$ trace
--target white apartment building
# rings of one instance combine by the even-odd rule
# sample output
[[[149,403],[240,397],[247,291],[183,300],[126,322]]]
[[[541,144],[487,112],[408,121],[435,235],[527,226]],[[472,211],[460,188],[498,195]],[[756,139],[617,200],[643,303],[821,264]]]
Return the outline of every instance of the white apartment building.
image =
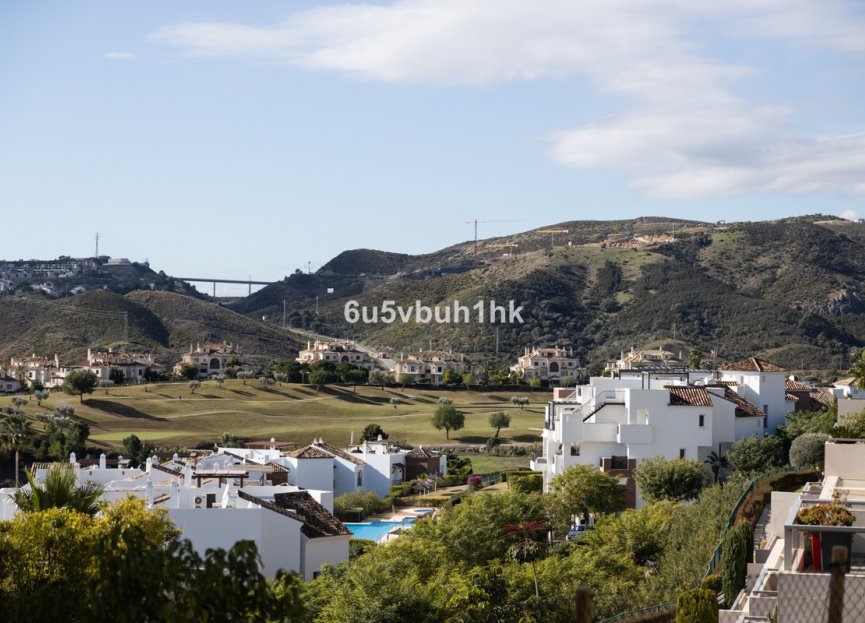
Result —
[[[712,451],[722,453],[735,441],[767,432],[767,418],[756,403],[775,405],[779,398],[773,391],[780,391],[781,412],[792,411],[795,398],[786,399],[782,374],[780,384],[758,380],[757,389],[740,381],[750,373],[734,370],[738,380],[728,380],[726,371],[719,374],[705,371],[682,372],[633,370],[621,372],[617,377],[592,377],[588,385],[555,389],[553,400],[546,407],[542,455],[531,462],[532,469],[543,473],[545,489],[553,477],[570,465],[589,464],[605,471],[614,470],[630,481],[625,484],[632,488],[631,472],[642,459],[659,456],[669,459],[686,458],[704,461]],[[632,495],[633,503],[640,505],[639,497]]]
[[[865,398],[865,390],[861,389],[857,386],[855,377],[844,378],[833,383],[832,393],[839,399],[845,399],[849,398],[856,399],[861,399]]]
[[[47,388],[58,387],[64,383],[65,376],[69,369],[60,365],[59,357],[56,353],[53,358],[38,356],[34,353],[30,357],[11,358],[8,370],[8,375],[17,378],[21,373],[28,384],[38,383]]]
[[[775,433],[778,426],[786,422],[786,414],[794,410],[791,406],[786,393],[786,383],[788,372],[776,364],[760,359],[752,357],[720,368],[721,375],[720,381],[738,383],[737,392],[748,401],[760,408],[767,417],[766,428],[769,433]]]
[[[674,353],[661,348],[655,349],[644,349],[636,350],[633,347],[628,353],[622,352],[618,360],[608,364],[605,369],[612,372],[614,371],[631,370],[643,368],[649,368],[656,369],[661,368],[684,369],[685,365],[681,353]]]
[[[230,343],[216,343],[200,344],[190,346],[189,351],[183,354],[181,360],[174,367],[174,372],[179,375],[184,367],[193,367],[198,369],[198,377],[204,379],[222,374],[227,363],[232,359],[239,364],[245,363],[243,357],[238,348]]]
[[[117,370],[123,374],[123,382],[135,384],[144,381],[148,369],[155,365],[151,354],[115,352],[111,349],[104,351],[95,351],[88,348],[86,360],[74,368],[93,371],[99,380],[105,380],[110,379],[113,371]]]
[[[862,621],[862,597],[865,593],[865,472],[865,445],[862,441],[828,440],[825,446],[825,461],[822,481],[807,484],[801,492],[772,492],[770,509],[763,546],[754,550],[754,563],[748,563],[746,587],[737,597],[730,610],[720,610],[718,623],[737,623],[741,621],[767,621],[771,615],[777,623],[812,623],[816,621],[826,621],[830,579],[828,565],[831,561],[833,543],[849,549],[848,561],[851,565],[844,578],[844,597],[841,621]],[[797,523],[796,516],[801,508],[821,503],[831,503],[836,492],[846,499],[856,520],[852,527],[836,526],[805,526]],[[819,534],[823,570],[815,568],[814,556],[809,550],[814,543],[810,534]]]

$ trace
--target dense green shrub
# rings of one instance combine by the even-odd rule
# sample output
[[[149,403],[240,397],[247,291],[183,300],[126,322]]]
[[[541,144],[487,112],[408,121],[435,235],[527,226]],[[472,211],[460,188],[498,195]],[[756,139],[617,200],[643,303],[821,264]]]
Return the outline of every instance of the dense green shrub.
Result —
[[[730,607],[745,584],[747,565],[750,561],[753,548],[753,528],[748,522],[740,521],[724,537],[722,548],[722,569],[721,573],[722,585],[725,597],[726,606]]]
[[[676,623],[716,623],[718,619],[718,612],[719,608],[716,596],[711,590],[701,589],[683,591],[677,600]]]
[[[822,433],[806,433],[793,440],[790,448],[789,459],[792,466],[813,466],[817,465],[822,467],[824,461],[825,449],[825,441],[829,439],[829,435]]]
[[[512,474],[508,481],[508,485],[511,489],[525,493],[530,492],[541,492],[543,488],[543,475],[539,473],[531,473],[529,474]]]
[[[753,474],[769,471],[785,465],[786,461],[783,442],[779,437],[769,436],[755,436],[736,441],[728,450],[726,456],[728,462],[735,470],[746,473]]]
[[[379,498],[375,491],[369,491],[367,492],[354,492],[348,493],[338,496],[334,499],[334,513],[340,520],[348,520],[359,521],[371,515],[382,512],[390,508],[391,504],[386,503],[386,501]]]
[[[701,583],[700,588],[713,591],[713,592],[717,593],[722,591],[722,580],[720,574],[712,574],[703,579]]]

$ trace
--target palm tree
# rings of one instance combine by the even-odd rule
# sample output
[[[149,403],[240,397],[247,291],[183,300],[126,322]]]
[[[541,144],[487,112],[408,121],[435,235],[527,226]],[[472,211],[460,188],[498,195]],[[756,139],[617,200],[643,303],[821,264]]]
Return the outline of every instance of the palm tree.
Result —
[[[850,369],[850,374],[855,380],[856,387],[862,390],[865,390],[865,351],[863,351],[859,358],[855,362]]]
[[[704,462],[705,464],[709,465],[714,477],[714,483],[718,484],[719,478],[720,470],[727,466],[727,462],[726,457],[717,453],[712,451]]]
[[[43,487],[39,485],[30,471],[25,472],[30,486],[30,490],[19,489],[12,495],[12,499],[22,512],[37,512],[52,508],[67,508],[93,517],[100,509],[99,500],[104,490],[102,485],[91,483],[86,483],[80,486],[76,484],[76,475],[74,470],[62,467],[56,467],[48,471]]]
[[[34,437],[34,432],[28,419],[23,414],[20,413],[11,415],[0,422],[0,445],[6,447],[15,451],[15,486],[19,487],[19,455],[21,447],[25,446]]]

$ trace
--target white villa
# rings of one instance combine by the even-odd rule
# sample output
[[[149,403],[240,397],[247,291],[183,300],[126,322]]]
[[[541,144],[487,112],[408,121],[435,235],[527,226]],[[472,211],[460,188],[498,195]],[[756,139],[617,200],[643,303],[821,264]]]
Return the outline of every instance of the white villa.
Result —
[[[325,361],[335,363],[349,363],[359,368],[365,368],[371,370],[375,368],[375,363],[351,341],[323,341],[308,342],[306,349],[299,351],[299,355],[296,360],[302,363],[312,363],[316,361]]]
[[[183,354],[181,361],[174,365],[174,372],[179,375],[184,367],[193,367],[198,369],[198,377],[203,379],[222,374],[227,362],[232,359],[243,365],[244,359],[238,348],[230,343],[216,343],[198,344],[194,347],[190,345],[189,351]]]
[[[836,381],[833,385],[832,392],[836,398],[841,399],[851,398],[856,399],[861,399],[865,398],[865,390],[861,389],[857,387],[855,377],[850,377]]]
[[[462,354],[445,351],[418,351],[407,356],[401,355],[399,360],[394,363],[394,375],[397,380],[403,373],[412,377],[412,382],[427,381],[435,385],[441,384],[445,370],[449,368],[459,375],[464,372],[465,366]]]
[[[511,371],[518,373],[520,377],[526,380],[536,377],[550,381],[558,381],[565,376],[576,376],[579,369],[579,359],[575,357],[572,349],[568,349],[557,347],[526,348],[523,356],[518,357],[518,363],[510,367]]]
[[[629,353],[621,352],[618,360],[608,364],[605,369],[611,372],[617,372],[623,370],[630,370],[644,368],[661,368],[684,369],[685,365],[681,353],[677,354],[661,348],[636,350],[632,347]]]
[[[154,361],[151,354],[114,352],[111,348],[106,351],[94,351],[88,348],[86,360],[74,368],[88,370],[94,372],[99,380],[110,379],[112,372],[116,370],[123,373],[123,383],[136,383],[144,381],[148,369],[154,366]]]
[[[703,462],[712,451],[722,454],[736,440],[771,431],[784,420],[784,414],[794,409],[795,397],[787,395],[784,388],[784,370],[761,360],[752,359],[729,366],[719,373],[704,371],[681,372],[636,370],[622,371],[615,377],[592,377],[589,384],[573,388],[556,388],[553,400],[546,407],[542,455],[531,462],[532,469],[543,473],[545,489],[553,477],[570,465],[587,464],[596,466],[604,471],[613,470],[627,480],[629,501],[636,505],[641,503],[635,492],[631,472],[641,460],[659,455],[668,459],[689,458]]]
[[[18,378],[19,372],[23,374],[24,379],[30,384],[38,383],[45,387],[59,387],[64,381],[69,368],[60,366],[59,357],[56,353],[53,358],[37,356],[34,352],[30,357],[11,358],[7,374],[12,377]]]

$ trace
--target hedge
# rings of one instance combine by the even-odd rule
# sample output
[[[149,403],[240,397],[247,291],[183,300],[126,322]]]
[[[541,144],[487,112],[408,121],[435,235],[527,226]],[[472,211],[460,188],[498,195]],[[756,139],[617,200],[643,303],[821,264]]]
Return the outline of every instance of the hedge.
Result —
[[[678,598],[676,612],[676,623],[717,623],[719,606],[717,600],[717,595],[710,590],[704,589],[696,589],[682,592]]]
[[[513,474],[509,477],[508,484],[509,488],[515,491],[524,493],[533,492],[541,492],[543,489],[543,475],[539,473],[533,473],[529,474]]]

